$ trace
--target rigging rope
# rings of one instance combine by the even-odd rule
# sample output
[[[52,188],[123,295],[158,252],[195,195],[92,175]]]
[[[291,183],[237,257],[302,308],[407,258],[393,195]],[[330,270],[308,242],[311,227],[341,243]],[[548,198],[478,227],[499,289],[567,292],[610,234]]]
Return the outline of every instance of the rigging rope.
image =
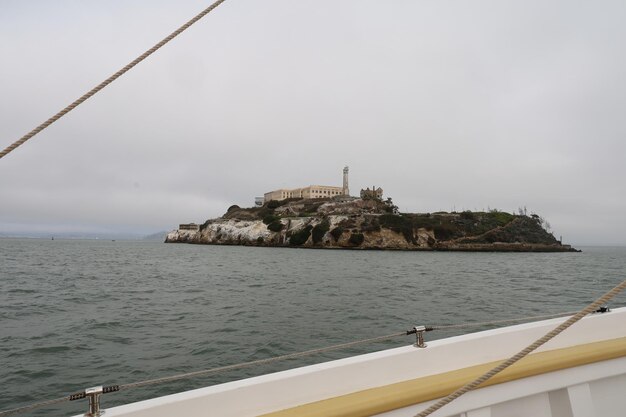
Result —
[[[512,365],[532,352],[577,322],[585,316],[596,310],[600,306],[604,304],[626,288],[626,279],[621,283],[555,328],[516,354],[476,379],[457,390],[421,412],[415,415],[415,417],[426,417],[466,393],[474,389],[495,375]]]
[[[186,378],[212,374],[230,370],[240,369],[243,368],[268,364],[279,361],[303,357],[331,351],[353,347],[355,346],[383,341],[401,336],[406,336],[406,331],[402,332],[366,339],[320,348],[257,360],[210,369],[182,374],[139,382],[126,384],[119,386],[120,390],[162,383]]]
[[[285,360],[303,357],[331,351],[353,347],[364,344],[379,342],[402,336],[407,336],[405,331],[382,336],[365,339],[299,352],[236,364],[215,368],[149,380],[126,384],[119,385],[119,391],[123,390],[168,382],[191,377],[204,376],[221,372],[249,367],[262,365]],[[44,401],[26,406],[4,411],[0,411],[0,417],[4,417],[42,407],[51,405],[70,400],[71,395],[56,399]]]
[[[49,406],[71,400],[70,399],[70,396],[66,396],[60,398],[48,400],[21,407],[0,412],[0,416],[3,417],[25,412],[44,407]]]
[[[0,159],[55,122],[79,105],[111,83],[170,41],[213,10],[226,0],[217,0],[212,4],[176,30],[121,69],[102,82],[40,125],[0,152]]]
[[[467,323],[447,325],[441,325],[427,326],[426,331],[434,330],[462,329],[465,328],[478,327],[494,325],[501,324],[513,323],[523,321],[539,320],[562,317],[567,316],[573,315],[579,311],[572,311],[570,312],[566,312],[554,314],[542,315],[519,318],[498,320],[485,322]]]

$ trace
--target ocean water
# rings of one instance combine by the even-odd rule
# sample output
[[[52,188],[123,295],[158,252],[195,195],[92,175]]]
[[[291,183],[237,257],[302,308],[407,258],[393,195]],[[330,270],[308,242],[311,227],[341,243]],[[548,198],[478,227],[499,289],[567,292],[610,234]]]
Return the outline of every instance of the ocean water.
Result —
[[[626,248],[583,248],[583,253],[467,253],[322,250],[191,245],[125,241],[0,239],[0,411],[70,394],[91,386],[127,383],[257,359],[402,331],[417,324],[434,325],[512,318],[577,310],[625,279],[626,267]],[[104,395],[102,400],[104,408],[148,398],[336,358],[410,344],[414,339],[409,337],[254,369],[241,370]],[[86,399],[24,414],[28,416],[67,416],[86,412]],[[427,333],[428,340],[459,334],[450,331]],[[622,294],[610,304],[615,307],[626,305],[626,296]]]

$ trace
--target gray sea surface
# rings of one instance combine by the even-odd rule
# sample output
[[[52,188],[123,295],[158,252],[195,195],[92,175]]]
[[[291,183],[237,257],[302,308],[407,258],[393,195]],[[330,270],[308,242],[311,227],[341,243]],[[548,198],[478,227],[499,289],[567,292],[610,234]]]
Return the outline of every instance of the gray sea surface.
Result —
[[[326,250],[187,245],[129,241],[10,239],[0,239],[0,411],[70,394],[91,386],[127,383],[237,363],[403,331],[417,324],[435,325],[485,321],[578,310],[620,282],[626,275],[626,248],[583,248],[583,253],[460,253]],[[257,368],[240,370],[104,395],[104,408],[289,368],[413,343],[410,336],[390,341]],[[27,416],[68,416],[86,412],[85,399],[23,414]],[[427,333],[430,340],[460,333],[450,331]],[[626,306],[626,297],[622,293],[611,306]]]

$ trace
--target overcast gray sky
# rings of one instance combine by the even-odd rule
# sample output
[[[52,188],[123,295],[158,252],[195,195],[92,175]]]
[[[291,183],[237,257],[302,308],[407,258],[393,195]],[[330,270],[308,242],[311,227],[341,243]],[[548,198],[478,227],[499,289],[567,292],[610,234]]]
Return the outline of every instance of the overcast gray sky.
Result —
[[[254,197],[276,188],[317,184],[340,185],[343,165],[350,165],[352,194],[369,185],[381,186],[404,212],[497,208],[511,212],[522,206],[547,218],[557,238],[576,245],[603,244],[626,245],[626,116],[626,1],[398,0],[228,0],[207,17],[97,95],[5,158],[0,159],[0,232],[123,231],[146,233],[175,228],[179,222],[199,222],[223,214],[229,205],[251,206]],[[4,148],[157,42],[211,2],[196,0],[138,0],[116,1],[76,0],[0,0],[0,148]]]

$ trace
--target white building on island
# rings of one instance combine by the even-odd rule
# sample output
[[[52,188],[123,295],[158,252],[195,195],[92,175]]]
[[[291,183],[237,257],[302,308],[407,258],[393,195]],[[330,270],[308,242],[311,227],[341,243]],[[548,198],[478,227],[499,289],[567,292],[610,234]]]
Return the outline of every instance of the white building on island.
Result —
[[[319,198],[326,198],[338,196],[349,196],[348,177],[349,168],[346,166],[343,170],[343,187],[320,185],[310,185],[306,187],[291,189],[279,189],[264,193],[263,202],[266,203],[272,200],[282,200],[290,198],[302,198],[306,199]]]

